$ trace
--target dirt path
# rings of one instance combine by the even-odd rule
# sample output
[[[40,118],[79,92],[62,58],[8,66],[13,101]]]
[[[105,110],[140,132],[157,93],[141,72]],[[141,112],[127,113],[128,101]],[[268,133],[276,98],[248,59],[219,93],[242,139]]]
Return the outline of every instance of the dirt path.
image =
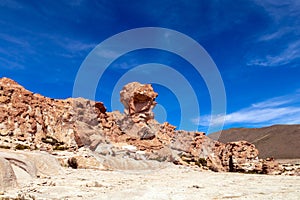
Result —
[[[227,173],[218,173],[203,171],[198,171],[193,169],[170,165],[163,169],[147,171],[148,170],[134,171],[104,171],[77,169],[65,169],[64,174],[54,177],[44,177],[27,181],[19,184],[22,188],[9,191],[5,193],[3,197],[6,196],[17,197],[17,195],[27,197],[33,197],[36,199],[130,199],[181,199],[247,199],[300,199],[300,177],[262,175]]]

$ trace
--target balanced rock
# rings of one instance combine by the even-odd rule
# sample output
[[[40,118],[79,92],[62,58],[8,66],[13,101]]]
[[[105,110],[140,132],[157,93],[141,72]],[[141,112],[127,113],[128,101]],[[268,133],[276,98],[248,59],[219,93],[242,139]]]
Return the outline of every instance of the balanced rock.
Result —
[[[121,92],[120,93],[120,99],[124,106],[124,113],[127,115],[131,116],[132,118],[135,123],[141,121],[147,121],[154,118],[154,115],[152,111],[156,104],[155,99],[158,95],[155,91],[154,93],[152,86],[149,84],[141,84],[137,82],[133,82],[124,86]]]

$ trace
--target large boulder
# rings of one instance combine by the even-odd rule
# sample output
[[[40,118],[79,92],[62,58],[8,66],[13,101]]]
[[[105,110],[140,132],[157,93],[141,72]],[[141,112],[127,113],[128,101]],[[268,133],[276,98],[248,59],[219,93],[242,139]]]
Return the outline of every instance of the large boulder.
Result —
[[[124,86],[120,93],[120,99],[124,106],[124,112],[125,114],[130,116],[134,122],[147,121],[154,118],[154,115],[152,110],[155,106],[156,104],[155,99],[158,95],[155,91],[154,93],[152,86],[149,84],[141,84],[137,82],[133,82]]]
[[[9,161],[4,158],[0,157],[0,191],[3,191],[7,189],[13,188],[17,186],[17,181],[16,176],[11,165]]]
[[[61,174],[62,170],[60,165],[56,158],[45,152],[30,152],[22,151],[0,150],[0,190],[4,190],[12,188],[26,183],[26,180],[40,176],[51,176]]]
[[[223,167],[228,171],[235,172],[257,172],[261,170],[260,167],[258,156],[258,151],[253,144],[250,143],[246,141],[238,141],[236,142],[232,142],[225,144],[224,148],[220,151],[219,155],[222,162]]]

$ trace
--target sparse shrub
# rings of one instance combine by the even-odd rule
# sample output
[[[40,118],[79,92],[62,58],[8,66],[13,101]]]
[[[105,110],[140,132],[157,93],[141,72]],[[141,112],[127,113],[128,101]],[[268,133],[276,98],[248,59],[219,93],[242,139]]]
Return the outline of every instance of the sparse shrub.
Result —
[[[42,140],[41,138],[42,142],[47,143],[53,145],[57,144],[58,142],[59,144],[58,140],[50,136],[46,136],[46,138],[42,138]]]
[[[9,146],[1,145],[0,144],[0,148],[3,149],[10,149],[10,147]]]
[[[54,147],[53,150],[57,150],[62,151],[67,149],[68,148],[63,145],[58,145]]]
[[[26,145],[21,144],[17,144],[15,147],[15,149],[20,150],[30,149],[30,147]]]
[[[195,163],[199,166],[207,166],[207,162],[205,158],[199,158],[197,162]]]
[[[77,169],[78,166],[77,159],[74,157],[68,159],[68,164],[71,168],[76,169]]]

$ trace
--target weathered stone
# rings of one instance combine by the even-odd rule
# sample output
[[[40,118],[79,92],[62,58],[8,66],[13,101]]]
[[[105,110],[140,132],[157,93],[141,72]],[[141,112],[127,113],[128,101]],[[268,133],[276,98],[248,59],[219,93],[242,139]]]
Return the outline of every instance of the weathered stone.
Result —
[[[32,92],[28,91],[11,79],[5,78],[0,79],[1,92],[0,121],[0,133],[3,138],[0,138],[0,147],[6,147],[19,149],[20,145],[29,149],[37,149],[49,151],[55,150],[76,149],[81,146],[91,144],[84,137],[83,133],[87,130],[101,130],[99,119],[99,115],[104,114],[105,116],[106,109],[102,102],[95,102],[80,98],[75,99],[57,100],[46,98],[38,94],[33,94]],[[96,134],[91,134],[87,136],[91,136]]]
[[[135,82],[125,85],[120,93],[120,99],[124,106],[124,115],[118,111],[107,112],[103,103],[80,98],[73,99],[59,100],[44,97],[38,94],[31,93],[10,79],[2,78],[0,82],[0,148],[7,148],[23,150],[32,150],[36,149],[48,151],[63,150],[76,151],[83,147],[87,147],[92,150],[98,151],[101,156],[128,156],[132,159],[149,159],[161,161],[168,161],[185,165],[193,165],[201,167],[207,167],[215,171],[251,172],[276,174],[280,168],[272,161],[258,159],[258,151],[255,146],[245,141],[241,141],[224,144],[209,138],[202,132],[177,131],[175,126],[168,123],[159,124],[154,118],[153,108],[156,104],[155,99],[157,95],[150,84],[142,84]],[[79,154],[60,159],[66,166],[69,158],[69,165],[84,168],[90,166],[95,169],[101,164],[93,157]],[[37,163],[19,161],[18,166],[28,170],[30,165],[37,166]],[[122,149],[122,146],[131,146],[137,149],[133,152],[129,149]],[[34,172],[28,171],[33,177]],[[109,146],[109,151],[105,148]]]
[[[3,191],[7,189],[13,188],[17,186],[17,180],[15,174],[9,161],[4,158],[0,157],[0,190]]]
[[[132,82],[134,83],[130,83],[123,87],[122,91],[120,93],[121,102],[123,103],[124,107],[124,113],[127,115],[131,116],[134,122],[145,121],[147,121],[154,118],[154,114],[153,114],[152,110],[156,104],[155,99],[156,98],[158,94],[154,92],[152,86],[149,84],[141,84],[137,82]]]
[[[91,156],[75,156],[68,159],[68,164],[73,168],[90,169],[106,169],[96,158],[90,155]]]
[[[262,173],[266,174],[277,175],[282,173],[283,172],[283,168],[272,158],[268,158],[264,160],[263,159],[262,166]]]
[[[57,160],[52,156],[47,153],[37,152],[12,151],[12,150],[0,150],[0,190],[4,190],[19,186],[18,183],[26,183],[26,180],[40,176],[48,176],[57,175],[62,173],[61,168]]]

